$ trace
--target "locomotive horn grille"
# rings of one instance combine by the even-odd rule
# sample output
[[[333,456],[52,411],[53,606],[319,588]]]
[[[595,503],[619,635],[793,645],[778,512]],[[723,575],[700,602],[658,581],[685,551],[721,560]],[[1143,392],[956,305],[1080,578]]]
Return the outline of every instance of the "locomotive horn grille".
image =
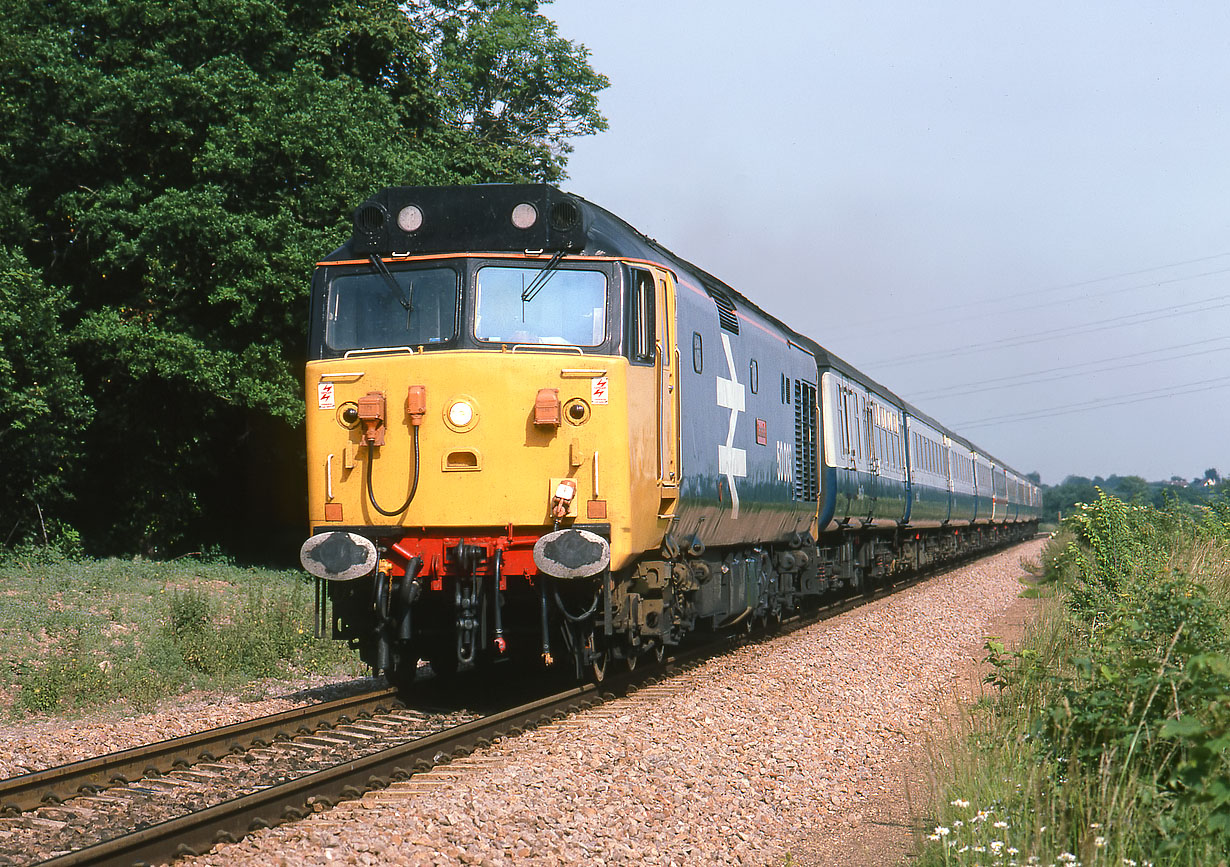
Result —
[[[374,232],[379,230],[384,226],[387,216],[384,210],[376,205],[370,204],[361,208],[356,215],[356,225],[363,232]]]

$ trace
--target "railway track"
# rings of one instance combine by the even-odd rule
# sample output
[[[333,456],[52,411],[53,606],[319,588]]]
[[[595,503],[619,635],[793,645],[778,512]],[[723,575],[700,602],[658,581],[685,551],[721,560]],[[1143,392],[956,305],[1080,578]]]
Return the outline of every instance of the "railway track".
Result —
[[[113,786],[125,785],[142,778],[162,776],[178,768],[215,760],[220,756],[291,739],[297,735],[371,716],[402,705],[395,689],[389,688],[320,703],[152,744],[116,752],[0,781],[0,816],[14,816],[43,805],[58,804],[80,795],[92,795]]]
[[[130,832],[40,861],[6,859],[0,850],[0,864],[37,863],[52,865],[126,865],[163,862],[178,856],[204,853],[216,843],[234,841],[256,829],[295,820],[449,762],[499,738],[509,737],[659,682],[721,652],[746,639],[726,637],[705,646],[684,651],[657,665],[607,678],[603,683],[572,688],[419,736],[412,736],[362,755],[330,759],[328,765]],[[159,783],[167,767],[191,774],[185,765],[211,773],[219,772],[218,753],[237,755],[239,750],[267,751],[270,744],[282,744],[287,749],[343,739],[328,735],[354,733],[354,725],[341,719],[375,719],[407,712],[398,707],[395,690],[383,690],[132,750],[0,782],[0,794],[6,803],[36,805],[44,813],[51,805],[68,815],[101,784],[123,785],[124,780],[142,776],[146,785]],[[865,596],[848,597],[786,621],[762,638],[772,638],[838,615],[882,596],[963,564],[948,563],[944,567],[909,576]],[[320,724],[333,726],[321,732],[303,733]],[[87,797],[73,800],[72,793],[84,788]]]

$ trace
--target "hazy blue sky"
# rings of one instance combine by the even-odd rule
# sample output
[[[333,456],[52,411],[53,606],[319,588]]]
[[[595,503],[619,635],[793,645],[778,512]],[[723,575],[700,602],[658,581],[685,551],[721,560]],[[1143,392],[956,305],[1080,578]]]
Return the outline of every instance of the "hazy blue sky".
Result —
[[[561,0],[543,9],[565,36],[590,48],[594,66],[613,80],[601,102],[611,130],[576,142],[565,187],[610,209],[1024,473],[1037,469],[1050,485],[1070,474],[1192,478],[1213,465],[1230,475],[1226,433],[1230,414],[1230,4],[1184,3],[791,2]],[[1014,422],[983,422],[1013,414],[1031,416]]]

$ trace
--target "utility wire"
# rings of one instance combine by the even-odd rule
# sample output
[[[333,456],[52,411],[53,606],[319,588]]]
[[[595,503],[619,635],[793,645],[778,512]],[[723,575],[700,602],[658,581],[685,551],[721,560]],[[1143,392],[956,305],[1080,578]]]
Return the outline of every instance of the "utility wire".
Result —
[[[952,327],[954,323],[969,322],[996,317],[1005,317],[1014,314],[1054,306],[1058,301],[1049,301],[1041,303],[1023,305],[1002,309],[985,309],[971,315],[953,317],[945,313],[942,309],[938,311],[927,310],[911,317],[911,323],[879,332],[885,335],[904,333],[917,329],[920,323],[936,322],[943,319],[945,325]],[[1230,273],[1230,268],[1226,268],[1158,281],[1154,281],[1101,292],[1077,296],[1067,300],[1063,303],[1077,303],[1147,289],[1156,289],[1163,286]]]
[[[975,307],[983,307],[1026,297],[1032,298],[1119,279],[1163,271],[1172,268],[1212,261],[1230,256],[1230,251],[1216,254],[1095,278],[989,298],[981,298],[929,310],[926,314],[943,313]],[[914,314],[906,313],[890,314],[884,317],[878,317],[872,322],[865,322],[868,326],[902,318],[914,318]],[[1159,285],[1193,278],[1183,277],[1157,284],[1149,283],[1133,288],[1141,288],[1153,285]],[[1193,276],[1198,277],[1224,273],[1223,269]],[[1110,294],[1119,291],[1132,291],[1130,290],[1111,290]]]
[[[931,389],[911,394],[911,401],[916,403],[921,400],[949,397],[953,398],[990,391],[1012,388],[1096,373],[1114,371],[1221,352],[1230,351],[1230,345],[1160,358],[1142,358],[1174,350],[1230,340],[1230,335],[1213,338],[1085,362],[1066,365],[963,384]]]
[[[955,425],[953,429],[966,430],[1014,422],[1047,418],[1144,402],[1168,397],[1179,396],[1230,387],[1230,375],[1211,379],[1154,389],[1132,395],[1120,395],[1077,403],[980,419]]]
[[[868,366],[891,367],[921,361],[932,361],[974,353],[989,349],[1014,347],[1068,337],[1143,324],[1153,321],[1215,310],[1230,307],[1230,294],[1113,317],[1096,322],[1090,322],[1022,335],[981,342],[954,349],[937,350],[907,355],[881,361]]]

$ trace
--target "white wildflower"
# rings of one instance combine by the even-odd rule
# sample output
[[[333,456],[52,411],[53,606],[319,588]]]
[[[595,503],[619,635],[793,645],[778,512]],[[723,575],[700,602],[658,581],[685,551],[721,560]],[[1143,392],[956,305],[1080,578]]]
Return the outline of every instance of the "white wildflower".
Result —
[[[993,827],[1000,829],[1005,829],[1008,827],[1008,823],[1001,820],[993,823]]]
[[[956,799],[950,802],[951,806],[962,808],[968,808],[970,805],[970,801],[963,799]]]
[[[940,826],[936,826],[934,833],[942,837],[946,836],[950,834],[950,829],[946,827]]]
[[[1102,848],[1106,846],[1107,842],[1105,836],[1097,836],[1094,840],[1094,844],[1096,848]]]

